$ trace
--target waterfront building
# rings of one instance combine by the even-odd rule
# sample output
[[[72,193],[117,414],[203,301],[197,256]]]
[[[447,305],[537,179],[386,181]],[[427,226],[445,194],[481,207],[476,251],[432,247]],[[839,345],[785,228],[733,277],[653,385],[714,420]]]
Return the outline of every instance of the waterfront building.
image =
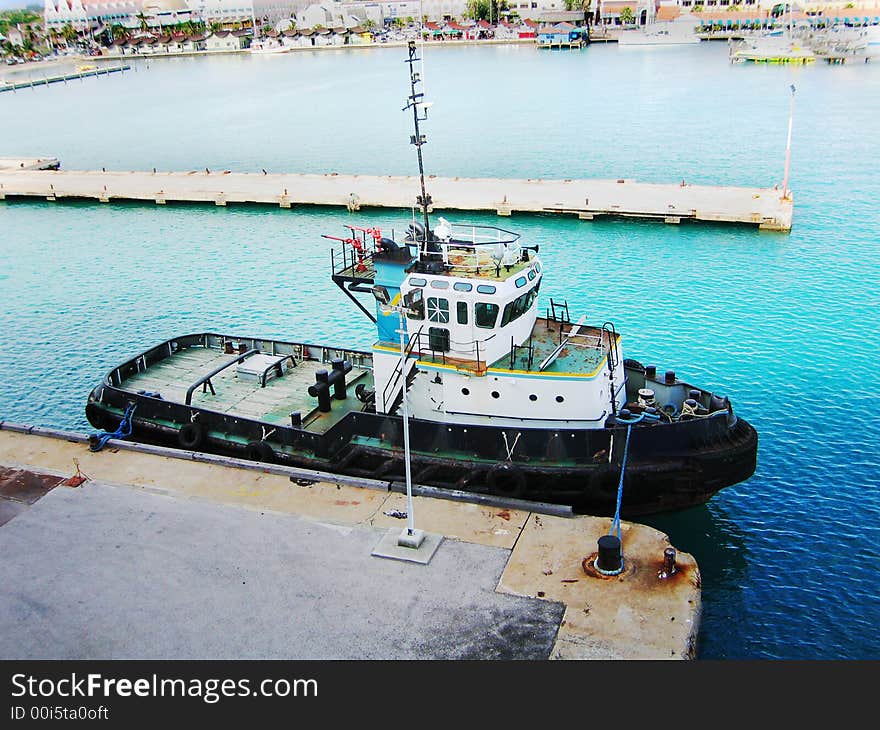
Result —
[[[635,25],[645,25],[654,21],[657,14],[657,6],[654,0],[601,0],[597,2],[593,0],[595,7],[593,11],[597,19],[597,24],[612,25],[624,25],[621,16],[624,12],[624,8],[628,8],[632,14]]]
[[[249,46],[251,38],[251,34],[249,30],[237,30],[233,31],[218,31],[208,36],[205,42],[206,50],[211,51],[225,51],[242,50]]]
[[[659,13],[664,8],[679,8],[687,12],[698,6],[702,7],[704,12],[708,10],[719,12],[735,12],[738,7],[740,11],[765,17],[781,6],[787,9],[788,5],[784,0],[658,0],[658,14],[657,21],[661,19]],[[817,16],[862,18],[867,17],[873,20],[878,0],[826,0],[810,1],[806,0],[802,2],[796,1],[791,3],[793,11]]]
[[[53,29],[58,30],[69,23],[72,27],[81,32],[103,24],[119,24],[131,29],[138,26],[137,15],[142,12],[143,0],[44,0],[44,26],[47,31]]]
[[[310,4],[307,0],[188,0],[195,14],[200,18],[208,23],[217,22],[225,25],[234,23],[251,24],[256,20],[258,25],[273,27],[281,21],[288,20]]]

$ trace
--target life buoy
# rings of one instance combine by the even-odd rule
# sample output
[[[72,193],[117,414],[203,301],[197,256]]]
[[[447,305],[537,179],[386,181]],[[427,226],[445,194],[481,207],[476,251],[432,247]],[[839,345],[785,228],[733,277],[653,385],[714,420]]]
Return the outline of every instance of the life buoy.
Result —
[[[521,497],[525,492],[527,481],[526,476],[520,468],[511,462],[498,463],[490,469],[486,476],[486,483],[491,493],[501,496],[513,498]]]
[[[274,460],[274,452],[267,442],[263,441],[252,441],[247,444],[245,452],[245,458],[251,461],[270,463]]]
[[[177,436],[179,445],[184,449],[189,450],[197,450],[203,446],[206,436],[206,429],[200,424],[196,422],[192,422],[184,425],[178,432]]]

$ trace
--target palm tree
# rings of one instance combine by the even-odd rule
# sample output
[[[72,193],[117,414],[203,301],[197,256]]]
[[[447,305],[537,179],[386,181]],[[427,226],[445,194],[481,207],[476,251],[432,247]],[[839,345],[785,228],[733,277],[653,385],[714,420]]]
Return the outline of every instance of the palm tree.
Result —
[[[136,16],[136,18],[139,22],[140,29],[143,31],[147,31],[149,28],[149,23],[144,13],[141,10]]]
[[[74,27],[73,27],[72,23],[68,22],[62,28],[62,34],[68,47],[78,39],[78,33]]]

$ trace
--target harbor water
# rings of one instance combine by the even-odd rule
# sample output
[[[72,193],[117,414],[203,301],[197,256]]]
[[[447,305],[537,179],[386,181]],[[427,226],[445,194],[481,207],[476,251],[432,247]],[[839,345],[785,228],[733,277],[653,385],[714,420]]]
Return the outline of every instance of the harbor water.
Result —
[[[677,48],[617,48],[612,44],[554,53],[523,45],[428,47],[423,74],[431,106],[424,152],[429,174],[465,177],[592,178],[766,186],[782,182],[791,90],[796,85],[791,183],[796,205],[791,234],[761,232],[750,227],[605,220],[586,222],[559,216],[445,215],[514,229],[540,248],[547,272],[540,305],[560,298],[593,323],[612,321],[623,335],[624,354],[730,397],[737,412],[754,424],[760,435],[758,470],[749,481],[723,490],[705,506],[642,520],[668,533],[674,545],[695,555],[702,571],[704,612],[699,656],[709,659],[880,659],[880,464],[876,395],[866,387],[880,361],[879,146],[880,66],[864,64],[794,67],[730,65],[725,43]],[[148,205],[8,201],[0,204],[0,419],[87,431],[84,408],[88,392],[111,366],[176,333],[211,330],[369,348],[372,326],[330,281],[329,244],[320,234],[341,234],[345,223],[405,229],[410,213],[297,207]],[[402,113],[408,82],[404,48],[379,48],[256,56],[139,60],[129,72],[0,95],[0,157],[58,156],[64,169],[241,171],[415,174],[409,115]]]

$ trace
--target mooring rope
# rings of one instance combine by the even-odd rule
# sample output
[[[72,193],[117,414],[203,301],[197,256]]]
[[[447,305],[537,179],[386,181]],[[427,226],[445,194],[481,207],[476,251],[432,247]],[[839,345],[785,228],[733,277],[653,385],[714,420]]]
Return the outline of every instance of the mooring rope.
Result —
[[[116,431],[111,433],[104,431],[94,435],[90,440],[90,451],[98,453],[110,439],[123,439],[131,435],[132,431],[132,417],[136,407],[136,403],[132,402],[127,406],[122,419]]]
[[[620,478],[618,488],[615,515],[610,528],[609,535],[614,535],[621,541],[620,513],[622,501],[625,472],[628,455],[628,449],[632,426],[644,420],[646,414],[640,414],[631,420],[625,420],[618,416],[616,421],[627,424],[626,437],[621,467]]]

